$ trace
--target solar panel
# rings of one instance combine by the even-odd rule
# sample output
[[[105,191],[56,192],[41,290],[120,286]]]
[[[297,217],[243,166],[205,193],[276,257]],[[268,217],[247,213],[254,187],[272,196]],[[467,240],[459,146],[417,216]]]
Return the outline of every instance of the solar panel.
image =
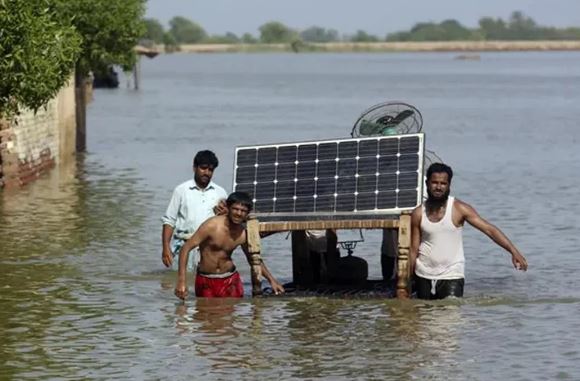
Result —
[[[280,220],[289,220],[293,217],[322,218],[358,218],[362,216],[392,215],[411,210],[421,202],[424,149],[424,135],[420,133],[403,135],[291,143],[240,147],[236,148],[236,156],[234,172],[234,190],[247,192],[254,201],[254,213],[258,216],[265,216]]]

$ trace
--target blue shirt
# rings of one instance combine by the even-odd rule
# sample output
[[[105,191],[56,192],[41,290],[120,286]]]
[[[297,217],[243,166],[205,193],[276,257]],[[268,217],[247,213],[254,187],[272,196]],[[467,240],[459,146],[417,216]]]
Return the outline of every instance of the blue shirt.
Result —
[[[174,229],[174,238],[184,240],[190,238],[201,225],[204,222],[209,218],[215,215],[213,208],[218,204],[220,200],[228,198],[225,190],[217,184],[210,182],[205,189],[199,188],[193,179],[191,179],[177,186],[174,191],[168,207],[162,219],[163,224],[171,225]]]

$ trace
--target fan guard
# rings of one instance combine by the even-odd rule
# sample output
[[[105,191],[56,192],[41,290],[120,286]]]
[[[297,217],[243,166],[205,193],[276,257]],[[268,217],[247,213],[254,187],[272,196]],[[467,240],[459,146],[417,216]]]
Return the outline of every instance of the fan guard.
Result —
[[[351,137],[362,137],[407,134],[420,132],[423,124],[423,119],[419,110],[412,105],[402,102],[387,102],[375,105],[364,111],[355,123],[351,132]]]

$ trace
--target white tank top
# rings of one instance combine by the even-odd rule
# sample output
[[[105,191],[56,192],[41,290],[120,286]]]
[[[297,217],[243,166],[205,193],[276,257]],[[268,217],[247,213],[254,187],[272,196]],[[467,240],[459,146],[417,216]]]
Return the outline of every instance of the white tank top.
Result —
[[[454,197],[449,197],[444,217],[438,222],[431,222],[427,216],[424,203],[422,207],[422,216],[420,225],[421,231],[421,241],[416,262],[415,273],[420,277],[433,280],[459,279],[464,278],[464,264],[465,262],[462,237],[462,227],[457,227],[453,224],[452,217],[452,212],[454,204]]]

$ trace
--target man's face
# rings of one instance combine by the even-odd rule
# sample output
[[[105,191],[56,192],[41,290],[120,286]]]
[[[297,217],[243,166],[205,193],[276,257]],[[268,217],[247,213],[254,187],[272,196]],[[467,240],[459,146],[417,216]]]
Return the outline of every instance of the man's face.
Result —
[[[450,185],[447,173],[443,172],[434,172],[431,176],[427,181],[427,192],[430,200],[435,201],[446,201],[450,193]]]
[[[194,179],[197,185],[204,188],[208,185],[211,180],[215,168],[212,165],[204,164],[198,166],[194,166]]]
[[[229,207],[228,212],[228,216],[231,222],[235,224],[240,224],[244,223],[247,219],[249,213],[249,209],[245,206],[239,203],[234,203]]]

